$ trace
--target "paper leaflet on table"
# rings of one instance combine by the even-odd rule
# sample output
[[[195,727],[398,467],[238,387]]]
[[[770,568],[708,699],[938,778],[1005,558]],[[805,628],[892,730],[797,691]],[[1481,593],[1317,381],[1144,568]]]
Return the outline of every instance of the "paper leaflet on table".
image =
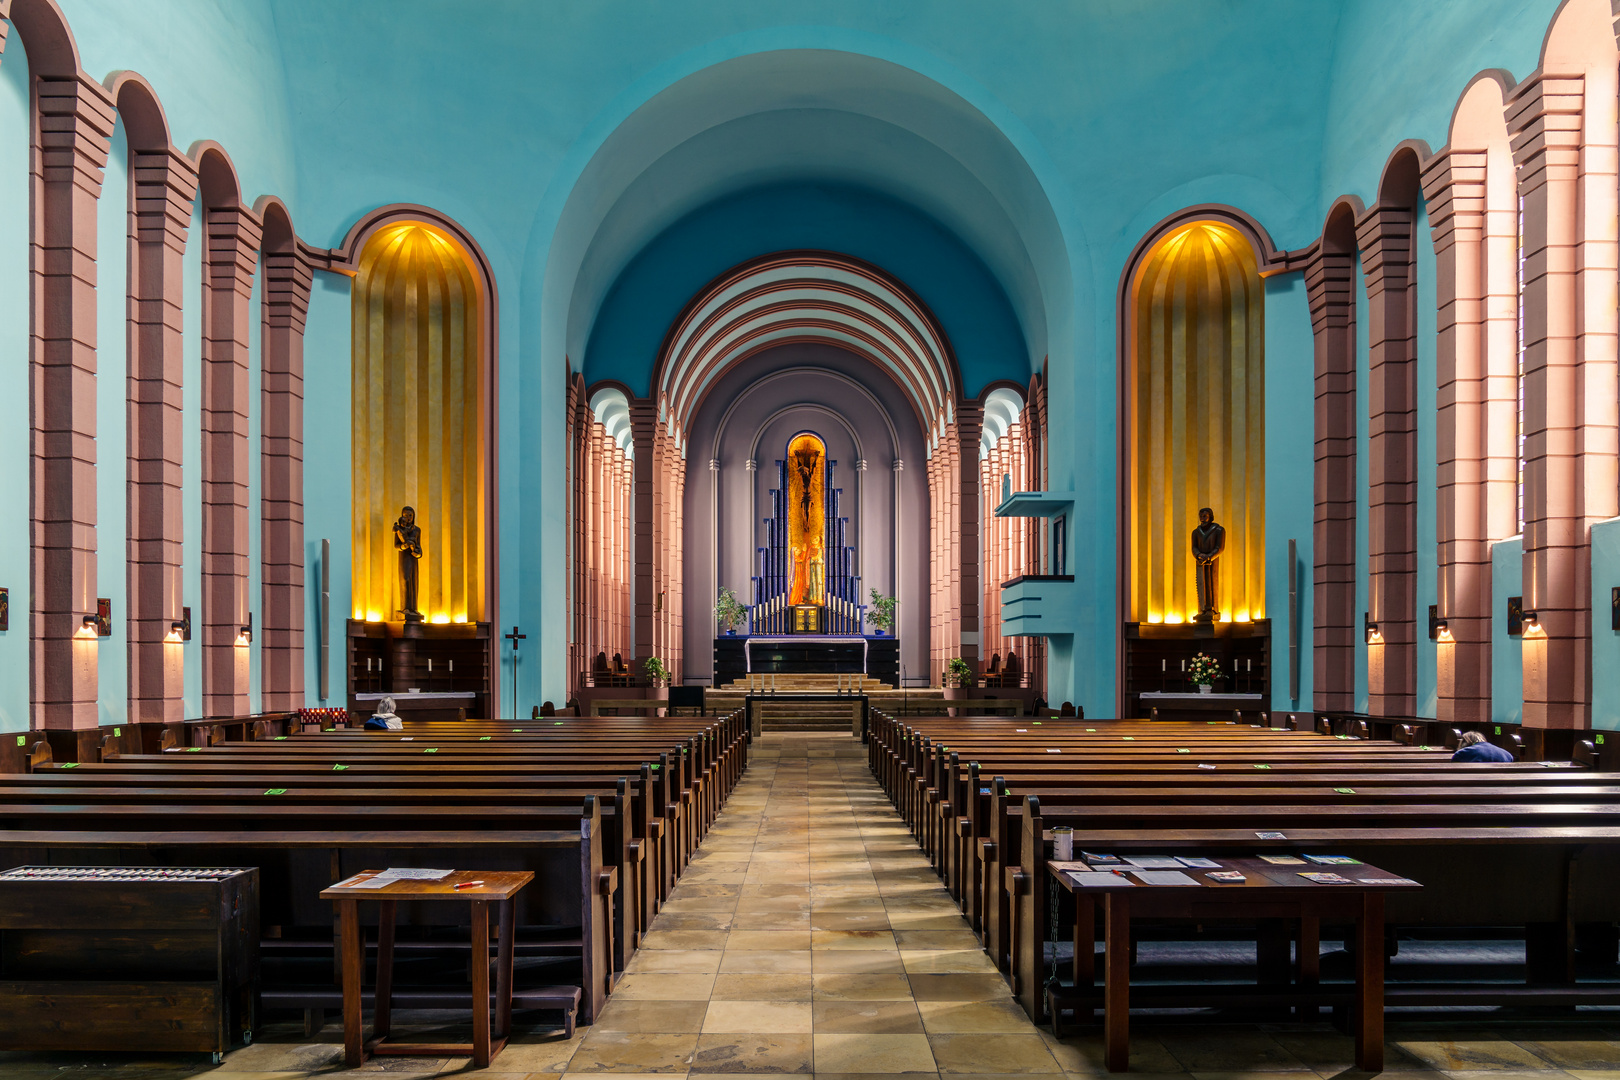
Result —
[[[418,868],[389,868],[366,880],[345,882],[343,887],[372,889],[380,889],[396,881],[407,880],[415,880],[438,881],[454,873],[454,870],[445,870]]]

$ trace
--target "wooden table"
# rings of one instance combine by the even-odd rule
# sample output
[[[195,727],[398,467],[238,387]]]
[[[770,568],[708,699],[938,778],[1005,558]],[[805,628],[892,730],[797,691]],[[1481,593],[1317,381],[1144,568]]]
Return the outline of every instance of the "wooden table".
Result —
[[[1299,921],[1299,987],[1289,996],[1304,999],[1319,977],[1320,928],[1323,918],[1353,922],[1356,928],[1356,980],[1351,1002],[1358,1068],[1374,1073],[1383,1069],[1384,892],[1422,888],[1397,876],[1369,865],[1272,864],[1255,857],[1213,857],[1222,870],[1243,872],[1245,882],[1225,884],[1207,878],[1213,868],[1185,868],[1181,871],[1199,885],[1147,885],[1123,876],[1117,886],[1076,886],[1067,871],[1090,869],[1080,863],[1048,861],[1049,877],[1074,895],[1076,907],[1073,993],[1053,989],[1054,1026],[1059,1012],[1059,1001],[1084,1008],[1095,1000],[1095,903],[1104,904],[1105,969],[1102,996],[1105,1062],[1109,1072],[1128,1072],[1131,919],[1245,920],[1286,919]],[[1320,884],[1299,876],[1300,872],[1333,873],[1352,880],[1351,884]],[[1362,883],[1362,879],[1385,879],[1383,884]]]
[[[456,871],[441,880],[399,880],[381,888],[355,888],[381,871],[365,871],[321,891],[320,898],[336,902],[339,915],[346,1067],[357,1068],[372,1054],[471,1055],[475,1067],[486,1068],[510,1035],[513,965],[513,899],[535,876],[529,871]],[[474,1040],[472,1044],[388,1044],[396,904],[400,901],[460,901],[471,903],[471,994]],[[377,900],[381,906],[379,926],[373,1038],[362,1041],[362,993],[366,949],[358,909],[361,900]],[[498,903],[499,919],[494,1028],[498,1031],[492,1040],[488,954],[490,902]],[[456,885],[477,880],[484,884],[458,889]]]

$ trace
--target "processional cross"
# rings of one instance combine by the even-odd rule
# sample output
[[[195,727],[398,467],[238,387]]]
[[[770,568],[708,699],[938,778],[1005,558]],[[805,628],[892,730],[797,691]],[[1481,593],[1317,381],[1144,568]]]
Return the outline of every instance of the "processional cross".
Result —
[[[518,716],[517,659],[520,641],[526,640],[526,635],[519,632],[519,628],[515,623],[510,634],[502,636],[507,640],[511,641],[513,653],[513,694],[514,706],[512,716],[515,720]]]

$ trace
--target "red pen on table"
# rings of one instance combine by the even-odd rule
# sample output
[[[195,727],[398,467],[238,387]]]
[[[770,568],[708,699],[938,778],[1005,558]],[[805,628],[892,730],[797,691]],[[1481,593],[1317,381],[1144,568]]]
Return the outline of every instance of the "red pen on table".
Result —
[[[475,880],[473,881],[463,882],[455,884],[453,888],[458,890],[460,889],[481,886],[485,883],[483,880]]]

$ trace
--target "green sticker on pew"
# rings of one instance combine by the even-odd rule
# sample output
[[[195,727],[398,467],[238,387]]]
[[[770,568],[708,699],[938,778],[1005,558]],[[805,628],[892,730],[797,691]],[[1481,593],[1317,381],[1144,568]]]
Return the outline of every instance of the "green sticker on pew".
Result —
[[[554,721],[554,726],[563,726],[563,721]]]
[[[522,729],[513,728],[512,731],[514,733],[521,733]]]
[[[348,770],[349,766],[342,764],[334,764],[333,771],[343,771]]]
[[[25,746],[26,736],[19,735],[17,738],[17,746]]]
[[[1495,726],[1494,732],[1497,736],[1502,734],[1502,730],[1500,726]]]
[[[1267,764],[1254,764],[1253,767],[1257,769],[1267,770],[1271,769],[1271,766]]]
[[[1033,723],[1038,726],[1043,722],[1038,721],[1034,721]]]
[[[650,771],[657,771],[660,769],[660,765],[654,764],[650,766]]]
[[[1095,733],[1097,729],[1092,728],[1088,728],[1085,730],[1089,733]]]
[[[289,736],[282,735],[273,737],[274,741],[285,741]]]
[[[201,752],[201,747],[189,747],[185,749],[188,752]]]
[[[492,737],[490,736],[482,736],[479,741],[490,741]]]
[[[79,763],[73,762],[75,763],[63,763],[58,767],[65,769],[77,768]]]
[[[1181,748],[1176,751],[1179,753],[1190,753],[1190,749]]]
[[[273,788],[265,790],[264,794],[268,796],[271,795],[283,795],[287,793],[287,789],[283,788]]]
[[[422,751],[426,754],[432,754],[438,752],[437,748],[427,748]]]
[[[1135,741],[1135,737],[1127,736],[1122,738],[1125,741]]]
[[[114,732],[114,737],[121,737],[121,727],[115,727]]]
[[[1597,734],[1595,737],[1595,741],[1596,745],[1604,745],[1604,736],[1601,734]]]
[[[1333,789],[1338,793],[1345,794],[1355,794],[1355,790],[1353,788],[1343,787]]]

